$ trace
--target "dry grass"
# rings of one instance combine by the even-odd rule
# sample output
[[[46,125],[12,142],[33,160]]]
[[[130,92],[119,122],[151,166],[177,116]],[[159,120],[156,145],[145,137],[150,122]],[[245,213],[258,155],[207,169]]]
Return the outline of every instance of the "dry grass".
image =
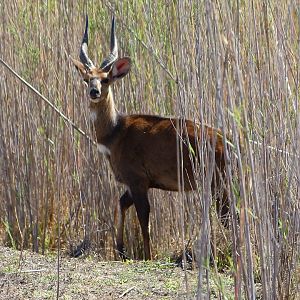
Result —
[[[135,64],[130,75],[113,89],[119,111],[130,113],[145,113],[182,116],[218,127],[230,135],[234,148],[228,148],[228,187],[231,197],[233,217],[231,230],[227,232],[214,220],[213,233],[220,265],[226,259],[234,275],[237,297],[242,294],[249,299],[255,297],[255,281],[261,281],[263,299],[289,299],[296,297],[297,285],[296,270],[299,266],[300,194],[300,150],[299,66],[300,56],[300,13],[297,1],[265,1],[246,1],[86,1],[91,24],[89,54],[98,63],[107,51],[111,12],[116,15],[120,54],[130,56]],[[124,187],[117,185],[106,161],[99,156],[94,146],[63,121],[33,93],[1,66],[0,71],[0,196],[1,236],[4,243],[19,248],[30,248],[34,251],[44,253],[47,249],[68,248],[86,236],[92,241],[92,249],[106,259],[114,258],[113,208]],[[0,2],[0,56],[85,131],[89,132],[87,105],[84,88],[70,62],[69,55],[77,57],[83,29],[85,6],[82,1],[31,1],[13,0]],[[211,201],[202,188],[206,178],[199,172],[199,190],[190,196],[158,191],[151,192],[152,205],[151,226],[152,251],[156,257],[162,257],[182,248],[186,241],[200,239],[200,250],[206,254],[209,237],[207,229],[209,224],[208,210],[204,215],[200,213]],[[141,257],[141,246],[137,221],[126,225],[127,246],[130,257]],[[208,289],[208,285],[202,286],[202,276],[211,276],[204,264],[199,270],[199,287]],[[135,212],[131,211],[128,219],[135,220]]]
[[[93,256],[75,259],[63,255],[61,265],[60,288],[59,299],[80,299],[84,300],[109,299],[123,299],[138,300],[142,299],[173,300],[191,299],[197,291],[197,270],[188,271],[189,290],[188,291],[183,283],[184,273],[181,269],[166,261],[129,261],[125,263],[118,261],[99,262]],[[23,252],[0,246],[0,296],[1,300],[8,300],[12,299],[19,300],[55,299],[57,294],[55,282],[57,281],[56,256],[51,254],[46,256],[41,255],[24,250]],[[211,299],[218,299],[220,289],[222,281],[222,293],[229,298],[233,290],[233,281],[229,274],[223,273],[220,277],[214,276],[211,280],[211,288],[210,295]]]

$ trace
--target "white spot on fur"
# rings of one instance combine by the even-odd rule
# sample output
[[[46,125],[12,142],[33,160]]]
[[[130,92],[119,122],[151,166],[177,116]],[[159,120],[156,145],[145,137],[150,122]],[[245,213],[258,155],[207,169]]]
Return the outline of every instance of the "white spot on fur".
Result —
[[[131,197],[132,195],[131,191],[129,187],[129,186],[125,185],[128,192]]]
[[[97,114],[96,111],[92,110],[91,109],[90,116],[90,120],[93,122],[95,122],[97,118]]]
[[[98,151],[103,154],[108,155],[112,154],[111,153],[109,149],[109,147],[108,149],[105,145],[98,143],[97,146]]]

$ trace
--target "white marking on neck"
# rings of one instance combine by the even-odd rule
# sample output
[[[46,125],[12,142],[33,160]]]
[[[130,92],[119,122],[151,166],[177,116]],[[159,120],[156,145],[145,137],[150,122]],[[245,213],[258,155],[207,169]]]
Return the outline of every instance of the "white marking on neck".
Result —
[[[129,186],[125,185],[128,192],[131,197],[132,197],[132,194]]]
[[[105,155],[110,155],[111,153],[109,148],[102,144],[98,143],[97,144],[97,148],[99,152]]]
[[[96,110],[91,109],[90,114],[90,120],[93,122],[95,122],[97,118],[97,114]]]

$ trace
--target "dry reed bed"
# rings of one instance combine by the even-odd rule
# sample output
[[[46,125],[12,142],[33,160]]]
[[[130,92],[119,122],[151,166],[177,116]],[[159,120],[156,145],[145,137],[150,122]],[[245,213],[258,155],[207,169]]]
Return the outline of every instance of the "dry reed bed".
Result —
[[[217,267],[227,264],[232,270],[235,280],[235,295],[253,299],[255,294],[255,282],[261,282],[263,299],[291,298],[296,296],[299,267],[299,241],[300,111],[299,105],[300,13],[297,1],[273,1],[213,1],[84,1],[29,1],[13,0],[0,3],[0,56],[85,131],[89,132],[87,105],[84,87],[69,60],[69,55],[77,57],[82,33],[86,6],[91,21],[89,54],[98,63],[107,52],[111,13],[116,15],[120,54],[130,56],[134,63],[130,76],[114,87],[116,103],[120,111],[131,113],[146,113],[186,117],[218,127],[230,136],[234,149],[228,147],[228,188],[232,199],[233,225],[228,233],[213,217],[213,238],[217,247],[215,251]],[[113,208],[124,187],[117,185],[105,160],[99,156],[94,146],[68,125],[37,96],[1,66],[0,71],[0,175],[0,194],[1,236],[4,242],[19,248],[26,247],[41,252],[61,246],[68,248],[87,236],[92,242],[92,248],[104,259],[114,258]],[[152,251],[159,258],[181,249],[190,241],[197,241],[200,258],[208,254],[210,223],[208,207],[212,203],[204,171],[200,166],[197,175],[199,179],[199,189],[190,195],[153,191],[151,197],[152,206],[151,225]],[[138,225],[127,221],[126,230],[128,252],[131,257],[142,257]],[[211,276],[204,261],[199,261],[199,288],[210,290],[201,284],[203,276]],[[129,218],[135,220],[135,212],[131,210]]]

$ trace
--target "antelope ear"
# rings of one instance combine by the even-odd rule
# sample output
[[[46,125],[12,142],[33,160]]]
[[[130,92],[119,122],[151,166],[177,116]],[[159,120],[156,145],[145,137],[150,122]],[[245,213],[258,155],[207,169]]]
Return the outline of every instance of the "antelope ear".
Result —
[[[72,58],[71,59],[77,70],[80,74],[83,77],[86,73],[86,69],[84,65],[84,64],[79,61]]]
[[[114,62],[114,63],[110,72],[110,76],[112,80],[115,80],[123,78],[126,74],[127,75],[130,70],[131,64],[131,59],[128,57],[123,57]]]

